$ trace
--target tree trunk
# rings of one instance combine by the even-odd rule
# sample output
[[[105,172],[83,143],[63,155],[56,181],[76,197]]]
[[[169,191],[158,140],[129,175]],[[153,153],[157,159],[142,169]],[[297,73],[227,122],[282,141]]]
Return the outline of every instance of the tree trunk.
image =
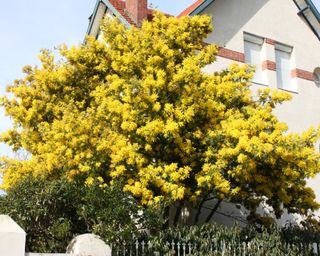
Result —
[[[207,196],[205,196],[200,203],[194,220],[194,224],[195,226],[198,222],[201,212],[202,207],[205,202],[206,202]]]
[[[164,210],[164,216],[166,221],[165,222],[163,225],[164,230],[165,229],[169,228],[169,217],[170,217],[169,215],[170,211],[170,207],[168,206],[166,206]]]
[[[222,199],[219,199],[212,210],[211,211],[211,212],[207,217],[205,221],[207,223],[211,220],[212,216],[213,216],[220,205],[222,201]]]
[[[180,217],[183,204],[181,201],[180,201],[177,208],[174,219],[173,225],[176,226],[177,222],[178,224],[179,217]]]

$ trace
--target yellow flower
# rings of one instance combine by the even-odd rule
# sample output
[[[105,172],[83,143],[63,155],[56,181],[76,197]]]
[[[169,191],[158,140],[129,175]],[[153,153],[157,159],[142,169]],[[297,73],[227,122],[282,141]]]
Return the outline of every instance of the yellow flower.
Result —
[[[94,181],[95,180],[91,177],[88,177],[85,182],[86,185],[89,186],[93,185]]]

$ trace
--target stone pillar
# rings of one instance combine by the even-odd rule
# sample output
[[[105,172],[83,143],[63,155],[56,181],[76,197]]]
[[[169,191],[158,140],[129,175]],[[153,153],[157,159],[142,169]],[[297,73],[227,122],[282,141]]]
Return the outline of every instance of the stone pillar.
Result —
[[[84,234],[76,237],[71,241],[67,248],[67,249],[66,253],[78,255],[76,256],[111,256],[111,249],[105,242],[101,240],[99,236],[92,234]]]
[[[0,215],[0,255],[3,256],[24,256],[25,252],[26,234],[24,230],[7,215]]]

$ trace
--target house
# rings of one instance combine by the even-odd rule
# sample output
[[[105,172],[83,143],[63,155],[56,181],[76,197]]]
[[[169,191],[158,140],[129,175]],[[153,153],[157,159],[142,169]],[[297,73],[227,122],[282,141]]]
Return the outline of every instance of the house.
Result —
[[[293,97],[292,101],[282,104],[275,111],[280,120],[286,122],[291,132],[301,132],[312,126],[316,127],[320,125],[320,15],[314,4],[316,0],[198,0],[178,16],[207,14],[213,17],[214,32],[207,37],[206,43],[214,43],[220,46],[217,61],[213,64],[206,67],[204,71],[209,73],[225,68],[230,64],[235,62],[240,64],[247,63],[256,66],[256,73],[253,79],[252,89],[265,88],[279,89],[289,92]],[[98,0],[93,16],[91,17],[88,34],[97,37],[99,33],[99,23],[103,16],[108,15],[115,16],[127,26],[134,25],[140,26],[142,19],[152,19],[152,10],[148,9],[146,0]],[[235,219],[240,220],[246,214],[234,206],[224,205],[217,220],[224,224],[231,224]],[[320,203],[320,176],[308,181],[310,185],[314,190]],[[319,144],[315,146],[319,148]]]
[[[99,33],[100,21],[106,16],[113,17],[117,17],[122,23],[128,27],[132,25],[141,26],[142,21],[146,19],[151,21],[153,10],[148,7],[148,1],[146,0],[141,1],[137,0],[129,0],[125,1],[119,0],[97,0],[95,8],[92,15],[89,18],[89,24],[87,34],[95,37],[99,37]]]

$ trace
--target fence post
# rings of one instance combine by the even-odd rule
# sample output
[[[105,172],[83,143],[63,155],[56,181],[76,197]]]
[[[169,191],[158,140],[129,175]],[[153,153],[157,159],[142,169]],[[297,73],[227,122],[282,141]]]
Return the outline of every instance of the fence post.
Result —
[[[26,233],[25,232],[22,228],[7,215],[0,215],[0,255],[7,256],[24,256],[25,254]]]

